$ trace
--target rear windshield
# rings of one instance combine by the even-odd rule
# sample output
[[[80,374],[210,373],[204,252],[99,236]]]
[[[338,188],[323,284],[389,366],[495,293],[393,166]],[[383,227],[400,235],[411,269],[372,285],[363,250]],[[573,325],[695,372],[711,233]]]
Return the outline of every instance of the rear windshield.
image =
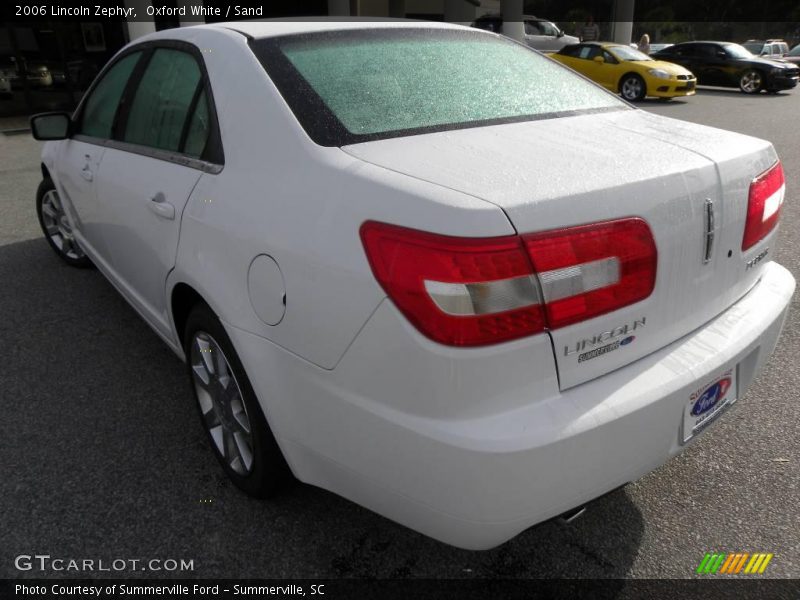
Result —
[[[503,38],[474,31],[455,31],[428,29],[382,29],[378,30],[343,31],[288,36],[251,41],[251,46],[304,128],[318,144],[338,146],[375,139],[508,122],[548,118],[593,111],[620,110],[628,107],[615,97],[536,52]]]

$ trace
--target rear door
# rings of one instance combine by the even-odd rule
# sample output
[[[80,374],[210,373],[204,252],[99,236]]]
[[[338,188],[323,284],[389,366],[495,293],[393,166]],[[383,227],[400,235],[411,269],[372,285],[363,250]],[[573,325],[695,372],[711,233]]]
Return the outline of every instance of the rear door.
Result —
[[[133,88],[127,93],[128,101],[113,140],[109,142],[101,164],[97,184],[98,203],[109,240],[113,277],[129,298],[153,324],[166,335],[170,335],[165,286],[167,275],[174,266],[182,212],[190,194],[204,172],[217,172],[221,169],[222,157],[212,98],[199,51],[186,43],[170,43],[149,48],[145,64]]]
[[[60,190],[65,209],[70,214],[78,241],[94,260],[108,260],[108,250],[102,230],[103,219],[97,203],[96,190],[96,175],[105,150],[105,144],[112,134],[112,129],[122,96],[136,66],[144,53],[140,51],[135,51],[119,58],[108,68],[102,77],[92,88],[76,114],[75,132],[71,138],[61,143],[58,159],[55,163],[55,178]]]
[[[738,85],[738,75],[735,67],[732,67],[730,58],[722,46],[715,44],[698,44],[698,51],[703,61],[704,78],[707,85]]]

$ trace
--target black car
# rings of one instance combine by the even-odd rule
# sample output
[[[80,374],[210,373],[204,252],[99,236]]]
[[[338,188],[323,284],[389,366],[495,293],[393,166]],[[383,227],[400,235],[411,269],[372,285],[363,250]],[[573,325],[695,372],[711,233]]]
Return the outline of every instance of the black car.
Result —
[[[738,87],[742,92],[751,94],[765,90],[770,93],[793,88],[797,85],[800,71],[797,66],[789,63],[760,58],[753,55],[741,45],[727,42],[698,41],[675,44],[652,55],[654,58],[680,64],[694,73],[700,85],[707,85],[729,87]]]

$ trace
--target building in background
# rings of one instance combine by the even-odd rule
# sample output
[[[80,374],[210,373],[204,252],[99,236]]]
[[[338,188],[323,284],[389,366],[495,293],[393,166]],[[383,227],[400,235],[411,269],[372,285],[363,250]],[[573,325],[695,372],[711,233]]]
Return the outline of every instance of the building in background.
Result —
[[[199,18],[190,16],[191,6],[202,5],[202,1],[158,0],[153,3],[173,10],[186,6],[187,17],[175,15],[155,16],[150,20],[127,21],[122,18],[89,19],[70,18],[54,20],[40,17],[0,23],[0,78],[10,82],[11,93],[0,93],[0,116],[27,114],[47,110],[70,109],[76,105],[85,90],[106,62],[129,41],[151,32],[176,27],[226,20],[224,16]],[[480,0],[302,0],[273,0],[262,3],[262,18],[305,16],[347,16],[404,17],[469,23],[478,15],[491,10],[499,10],[501,0],[485,0],[482,7]],[[135,8],[138,15],[146,15],[150,0],[124,0],[125,8]],[[215,7],[214,0],[206,0],[206,7]],[[227,20],[236,20],[236,16],[230,15]]]
[[[44,110],[71,109],[108,59],[129,41],[158,30],[235,19],[235,15],[224,16],[229,0],[118,0],[127,8],[134,8],[139,16],[146,15],[148,6],[166,7],[172,14],[165,16],[156,15],[149,20],[126,20],[122,17],[99,19],[73,17],[55,21],[40,17],[31,19],[0,22],[0,81],[0,116],[28,114]],[[315,16],[346,17],[352,16],[412,18],[468,24],[478,17],[491,12],[503,16],[503,34],[522,40],[524,29],[521,15],[530,14],[554,20],[566,33],[573,34],[589,13],[580,2],[558,8],[558,0],[268,0],[251,6],[261,6],[260,18]],[[786,32],[776,30],[782,23],[695,23],[669,21],[634,23],[634,0],[586,0],[585,6],[593,6],[594,20],[600,24],[601,38],[626,44],[648,32],[653,43],[705,37],[742,41],[749,38],[786,37]],[[209,8],[221,7],[221,16],[191,17],[191,6],[202,6]],[[646,11],[651,18],[669,13],[661,9]],[[560,14],[540,14],[540,7],[549,7]],[[186,16],[175,15],[182,10],[186,11]],[[10,81],[11,93],[4,92],[8,85]]]

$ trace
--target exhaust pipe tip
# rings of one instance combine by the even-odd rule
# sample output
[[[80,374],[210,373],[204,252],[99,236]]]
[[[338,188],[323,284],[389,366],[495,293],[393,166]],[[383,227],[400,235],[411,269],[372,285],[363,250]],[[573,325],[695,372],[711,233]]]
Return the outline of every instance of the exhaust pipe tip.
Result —
[[[564,524],[569,524],[582,516],[588,508],[584,505],[578,507],[565,512],[558,516],[557,519],[560,522]]]

